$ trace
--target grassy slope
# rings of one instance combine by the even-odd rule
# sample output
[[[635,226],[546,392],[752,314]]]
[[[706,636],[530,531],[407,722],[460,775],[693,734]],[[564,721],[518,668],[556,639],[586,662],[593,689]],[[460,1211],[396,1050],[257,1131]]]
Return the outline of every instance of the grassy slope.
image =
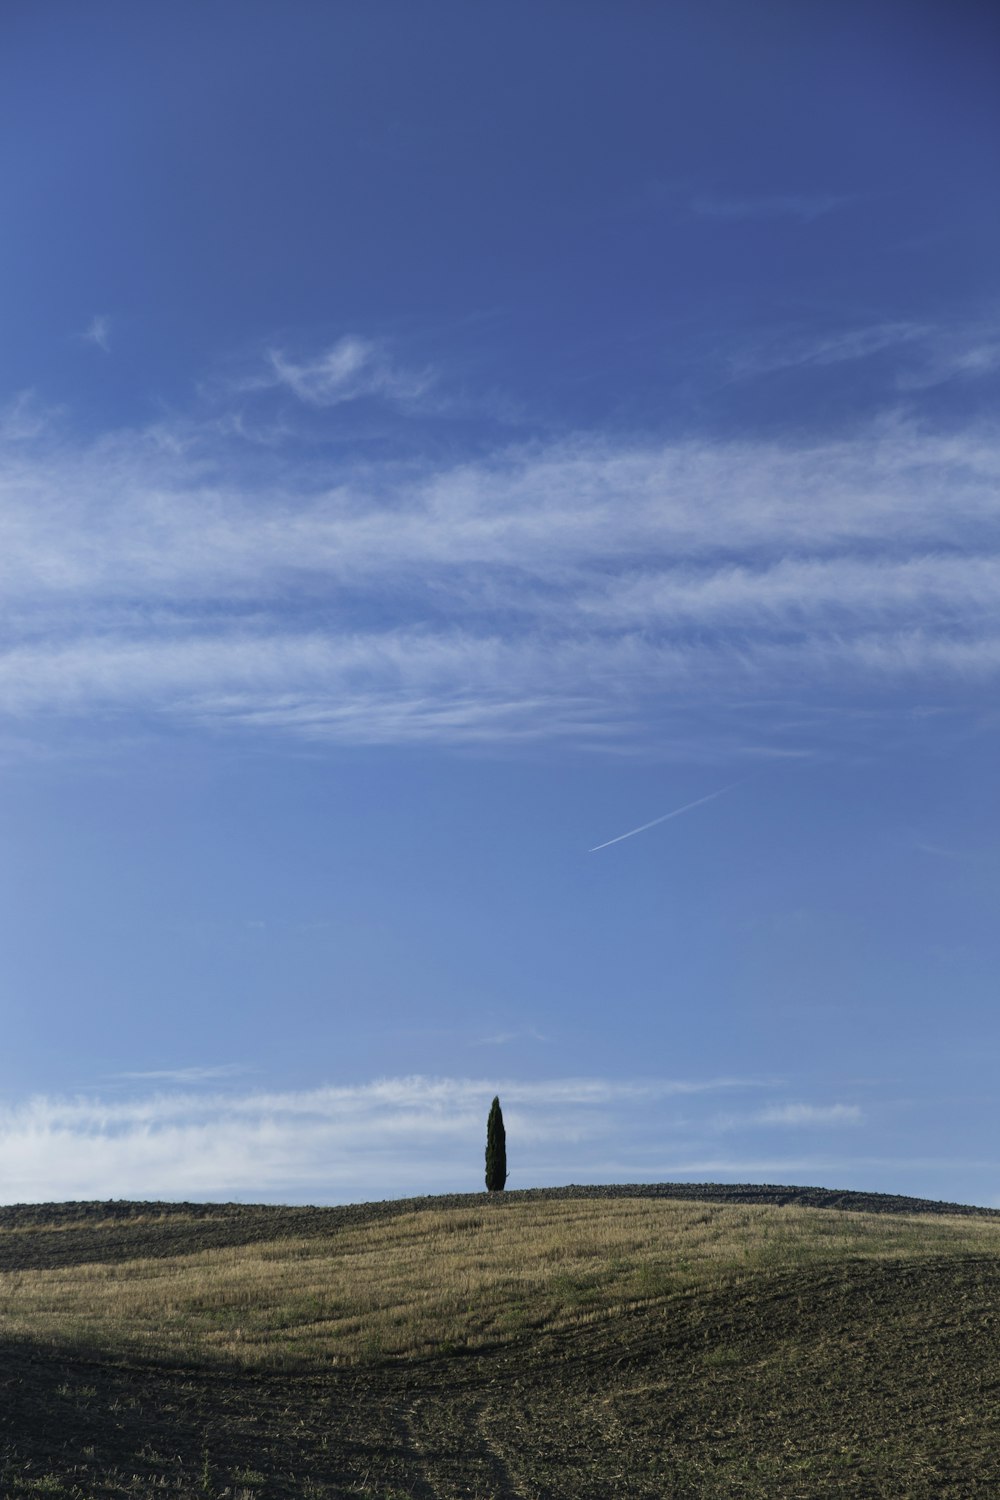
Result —
[[[1000,1492],[1000,1372],[996,1349],[1000,1218],[982,1213],[890,1214],[885,1200],[853,1199],[863,1211],[798,1207],[794,1197],[817,1202],[817,1190],[749,1189],[750,1205],[733,1201],[734,1189],[704,1189],[701,1202],[662,1189],[533,1193],[487,1202],[483,1195],[327,1211],[118,1204],[0,1210],[0,1298],[7,1336],[0,1415],[0,1494],[291,1496],[651,1496],[991,1495]]]

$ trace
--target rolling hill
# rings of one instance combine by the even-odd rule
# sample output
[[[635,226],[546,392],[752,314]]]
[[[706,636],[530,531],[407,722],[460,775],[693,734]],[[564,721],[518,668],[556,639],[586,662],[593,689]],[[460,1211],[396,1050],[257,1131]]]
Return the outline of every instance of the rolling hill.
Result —
[[[587,1500],[591,1497],[968,1496],[1000,1493],[1000,1213],[960,1205],[796,1187],[659,1184],[444,1196],[327,1208],[110,1202],[0,1208],[0,1281],[5,1349],[0,1372],[0,1494],[73,1496],[380,1497]]]

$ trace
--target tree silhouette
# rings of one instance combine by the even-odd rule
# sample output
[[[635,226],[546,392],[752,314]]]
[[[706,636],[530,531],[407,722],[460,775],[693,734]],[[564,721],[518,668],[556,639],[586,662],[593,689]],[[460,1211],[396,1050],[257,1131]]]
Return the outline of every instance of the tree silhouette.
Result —
[[[499,1098],[494,1096],[488,1119],[485,1160],[486,1164],[486,1188],[491,1192],[503,1190],[507,1179],[505,1130]]]

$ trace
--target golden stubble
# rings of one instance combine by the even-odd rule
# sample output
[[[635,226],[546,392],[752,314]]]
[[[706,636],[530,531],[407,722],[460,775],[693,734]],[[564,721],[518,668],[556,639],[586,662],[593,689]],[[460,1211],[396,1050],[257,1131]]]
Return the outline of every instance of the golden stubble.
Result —
[[[746,1279],[855,1260],[904,1260],[946,1255],[995,1254],[1000,1246],[1000,1222],[972,1217],[882,1215],[789,1207],[719,1205],[666,1200],[609,1199],[518,1202],[484,1200],[482,1207],[422,1211],[320,1237],[289,1239],[159,1258],[6,1273],[0,1279],[0,1311],[8,1336],[114,1354],[259,1365],[337,1365],[507,1343],[531,1331],[565,1329]]]

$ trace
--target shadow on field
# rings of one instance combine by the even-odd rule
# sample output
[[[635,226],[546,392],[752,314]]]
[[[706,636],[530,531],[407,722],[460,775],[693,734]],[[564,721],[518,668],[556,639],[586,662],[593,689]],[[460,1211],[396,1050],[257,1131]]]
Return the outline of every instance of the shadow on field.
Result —
[[[491,1351],[311,1373],[255,1372],[142,1365],[10,1343],[0,1351],[0,1494],[78,1496],[348,1497],[427,1500],[593,1500],[680,1497],[966,1496],[1000,1493],[1000,1367],[997,1351],[1000,1270],[991,1258],[968,1256],[902,1264],[850,1263],[831,1270],[760,1275],[709,1296],[680,1296],[564,1334],[548,1333]]]

